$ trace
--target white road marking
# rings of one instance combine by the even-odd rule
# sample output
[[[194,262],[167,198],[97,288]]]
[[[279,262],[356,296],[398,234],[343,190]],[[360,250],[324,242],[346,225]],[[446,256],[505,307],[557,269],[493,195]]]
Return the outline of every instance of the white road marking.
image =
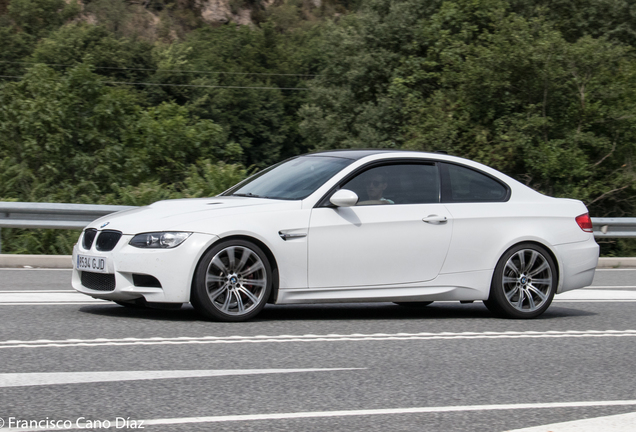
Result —
[[[574,290],[559,294],[554,297],[555,300],[563,301],[570,300],[600,300],[613,301],[636,300],[636,290],[631,291],[623,290],[599,289],[584,289],[580,290]]]
[[[28,303],[16,302],[4,303],[0,303],[0,306],[35,306],[40,305],[40,306],[63,305],[95,305],[96,301],[92,301],[89,299],[82,302],[80,301],[62,302],[46,302]],[[99,301],[104,301],[102,300],[96,300]]]
[[[636,412],[634,413],[623,414],[571,421],[514,430],[508,432],[595,432],[599,431],[610,432],[633,432],[636,428]]]
[[[590,299],[588,300],[555,300],[556,303],[629,303],[636,302],[636,299],[621,299],[623,300],[618,299],[612,300],[594,299]]]
[[[599,272],[606,272],[625,271],[636,271],[636,269],[632,268],[598,268],[594,271]]]
[[[104,300],[95,299],[83,294],[73,291],[66,292],[44,291],[0,291],[0,304],[8,305],[13,304],[49,304],[56,303],[60,304],[77,303],[103,303]]]
[[[468,332],[454,333],[450,332],[432,333],[413,333],[337,334],[316,335],[312,334],[300,335],[284,335],[270,336],[266,335],[246,336],[215,336],[185,337],[117,338],[77,339],[55,340],[42,339],[36,340],[14,340],[0,341],[0,349],[19,348],[76,347],[117,346],[146,345],[223,344],[252,343],[327,342],[391,341],[396,340],[465,340],[488,339],[553,338],[627,337],[636,337],[636,330],[589,330],[583,331],[573,330],[571,331],[547,331],[543,332],[533,331],[519,332],[515,331],[499,332]]]
[[[538,409],[574,408],[589,407],[624,406],[636,405],[636,400],[623,400],[621,401],[563,402],[552,403],[484,405],[453,406],[441,407],[426,407],[383,409],[326,411],[318,412],[277,413],[271,414],[237,415],[166,419],[146,420],[144,424],[153,425],[160,425],[194,423],[270,420],[330,417],[383,415],[460,412]]]
[[[357,370],[361,368],[310,368],[308,369],[261,369],[229,370],[183,370],[161,371],[119,371],[97,372],[68,372],[46,373],[0,373],[0,388],[7,387],[16,387],[69,384],[105,382],[112,382],[146,380],[203,377],[249,375],[266,374],[277,374],[311,372]]]
[[[17,294],[26,293],[77,293],[77,291],[70,289],[72,290],[0,290],[0,294],[9,293]]]
[[[102,303],[106,304],[105,300],[95,299],[73,290],[47,290],[29,291],[11,290],[9,291],[0,291],[0,305],[41,305],[64,304],[89,304]],[[602,301],[611,302],[636,301],[636,286],[592,286],[584,289],[569,291],[565,293],[556,295],[554,301]]]
[[[71,268],[49,268],[29,267],[0,267],[0,271],[55,271],[64,271],[71,272],[74,270]]]
[[[622,406],[631,406],[636,405],[636,400],[617,400],[615,401],[593,401],[571,402],[539,403],[487,405],[474,405],[434,407],[393,408],[385,409],[349,410],[299,412],[240,415],[208,416],[177,418],[154,419],[136,420],[137,424],[141,424],[145,427],[150,426],[213,423],[251,421],[261,421],[339,417],[358,416],[419,414],[464,412],[487,411],[553,409]],[[53,429],[33,429],[11,428],[2,431],[13,432],[31,432],[47,430],[60,430],[59,428]],[[86,428],[86,424],[79,424],[73,423],[71,427],[63,430],[74,430]],[[114,428],[115,422],[114,418],[111,422]]]

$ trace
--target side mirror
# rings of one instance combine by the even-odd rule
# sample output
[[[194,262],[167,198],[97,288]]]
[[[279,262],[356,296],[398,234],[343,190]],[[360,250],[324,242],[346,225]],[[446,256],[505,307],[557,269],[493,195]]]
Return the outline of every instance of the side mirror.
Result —
[[[331,204],[335,205],[337,207],[349,207],[354,206],[358,203],[359,198],[356,193],[350,190],[344,189],[340,189],[333,194],[330,199]]]

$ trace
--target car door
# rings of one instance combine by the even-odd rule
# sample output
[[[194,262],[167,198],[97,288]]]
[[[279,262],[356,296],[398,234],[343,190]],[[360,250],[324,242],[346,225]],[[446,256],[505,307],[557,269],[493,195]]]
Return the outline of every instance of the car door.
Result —
[[[508,202],[511,195],[510,189],[506,184],[487,174],[476,169],[452,163],[439,163],[442,182],[442,201],[453,217],[453,238],[450,245],[449,256],[445,263],[444,272],[464,272],[486,270],[492,270],[509,240],[524,230],[523,214],[529,215],[532,209],[528,208],[521,210]]]
[[[437,276],[444,262],[450,243],[453,224],[449,213],[440,201],[440,184],[437,164],[433,163],[400,162],[369,167],[343,182],[340,188],[354,191],[359,197],[358,205],[348,207],[320,206],[312,210],[308,239],[308,284],[310,288],[345,287],[404,284],[431,280]]]

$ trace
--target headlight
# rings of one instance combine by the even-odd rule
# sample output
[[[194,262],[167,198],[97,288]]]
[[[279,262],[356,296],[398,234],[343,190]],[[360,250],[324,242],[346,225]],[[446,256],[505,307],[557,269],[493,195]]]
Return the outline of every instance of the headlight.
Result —
[[[129,243],[132,246],[140,248],[172,248],[176,247],[186,240],[192,233],[182,232],[156,232],[154,233],[145,233],[136,235]]]

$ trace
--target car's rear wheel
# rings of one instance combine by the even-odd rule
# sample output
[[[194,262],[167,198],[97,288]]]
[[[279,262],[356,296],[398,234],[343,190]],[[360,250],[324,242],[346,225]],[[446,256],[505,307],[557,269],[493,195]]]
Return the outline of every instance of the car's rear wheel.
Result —
[[[522,243],[508,250],[500,259],[494,272],[489,299],[484,302],[488,309],[499,316],[524,319],[538,317],[548,308],[552,301],[556,290],[558,278],[554,261],[545,248],[533,243]]]
[[[272,286],[271,266],[266,256],[258,246],[248,241],[240,240],[230,240],[216,245],[204,254],[195,272],[191,300],[192,304],[197,311],[208,318],[223,321],[242,321],[252,318],[262,310],[266,303]]]

